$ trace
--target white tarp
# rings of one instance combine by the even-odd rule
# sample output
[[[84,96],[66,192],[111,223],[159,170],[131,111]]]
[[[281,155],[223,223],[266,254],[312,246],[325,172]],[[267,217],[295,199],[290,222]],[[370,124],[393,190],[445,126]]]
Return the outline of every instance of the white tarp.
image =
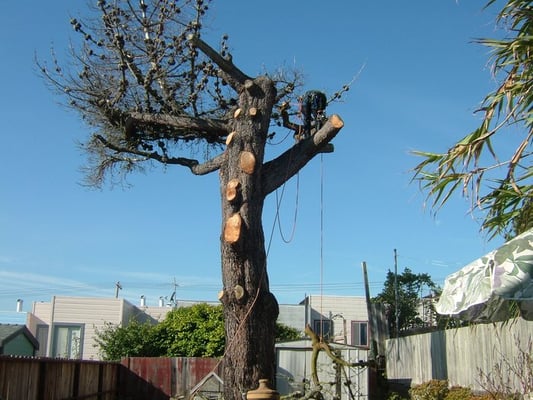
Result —
[[[465,266],[460,270],[446,277],[444,288],[436,307],[436,311],[440,314],[457,316],[463,319],[472,320],[498,321],[507,319],[518,310],[525,319],[533,319],[533,228],[506,243],[497,249]]]

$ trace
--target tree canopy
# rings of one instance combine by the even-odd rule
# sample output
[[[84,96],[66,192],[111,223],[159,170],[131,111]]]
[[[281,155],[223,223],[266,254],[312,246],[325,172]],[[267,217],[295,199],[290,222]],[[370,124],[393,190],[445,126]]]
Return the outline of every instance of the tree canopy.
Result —
[[[96,340],[104,360],[119,360],[123,357],[220,357],[224,354],[225,347],[224,324],[222,305],[215,306],[204,303],[200,303],[191,306],[175,308],[167,313],[164,320],[157,324],[149,322],[141,323],[134,319],[124,326],[117,326],[109,323],[102,329],[97,331]],[[276,327],[276,341],[294,340],[302,337],[303,333],[293,328],[277,322]]]
[[[224,326],[222,306],[212,306],[205,303],[201,303],[188,307],[180,307],[173,310],[168,313],[163,321],[155,327],[158,338],[158,343],[164,356],[210,357],[217,357],[223,354],[225,341],[224,338]]]
[[[531,157],[531,143],[533,135],[533,77],[531,67],[533,60],[532,44],[533,26],[533,7],[530,1],[518,0],[508,0],[498,14],[496,23],[503,33],[500,39],[477,39],[478,43],[491,49],[492,74],[497,87],[485,97],[478,111],[482,116],[481,124],[444,153],[416,151],[423,159],[414,169],[414,178],[427,193],[433,210],[438,211],[456,191],[471,199],[473,212],[479,211],[482,216],[481,228],[491,237],[498,235],[508,238],[516,235],[533,226],[533,221],[529,217],[531,200],[533,196]],[[506,152],[507,143],[517,143],[512,152]],[[492,7],[496,0],[489,0],[485,7]]]
[[[392,271],[388,271],[382,292],[372,299],[374,302],[383,304],[387,306],[387,318],[391,334],[409,329],[420,325],[424,322],[420,315],[421,294],[424,288],[434,290],[436,287],[429,274],[425,273],[414,274],[409,268],[405,268],[403,272],[397,275]]]
[[[161,350],[159,345],[157,332],[152,324],[148,322],[142,323],[132,319],[126,326],[117,326],[107,322],[103,329],[96,330],[95,340],[99,349],[100,354],[104,360],[119,360],[123,357],[154,357],[161,356]]]
[[[178,165],[189,168],[194,174],[203,175],[219,169],[224,157],[216,155],[222,151],[232,127],[227,124],[233,117],[239,102],[238,92],[245,82],[252,83],[252,79],[234,66],[228,43],[229,37],[225,34],[221,37],[218,52],[202,40],[203,20],[209,9],[210,0],[179,1],[167,0],[124,0],[115,2],[99,0],[90,17],[71,19],[70,24],[81,40],[80,46],[71,46],[70,65],[66,69],[53,51],[51,63],[37,61],[38,66],[50,87],[66,98],[66,104],[80,115],[87,124],[95,130],[82,146],[89,156],[85,169],[87,185],[101,186],[106,178],[116,183],[130,173],[142,170],[149,164]],[[269,75],[277,89],[276,102],[288,101],[296,88],[301,84],[299,74],[286,72]],[[281,121],[281,114],[273,113],[273,121]]]

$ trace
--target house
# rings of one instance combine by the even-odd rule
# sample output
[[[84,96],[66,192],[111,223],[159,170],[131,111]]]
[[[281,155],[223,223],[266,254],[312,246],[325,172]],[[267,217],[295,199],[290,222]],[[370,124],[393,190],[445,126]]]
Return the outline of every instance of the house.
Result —
[[[333,342],[346,344],[354,346],[370,347],[369,335],[372,327],[374,337],[379,333],[383,334],[383,328],[380,327],[386,322],[380,310],[373,305],[372,308],[373,317],[378,323],[373,322],[371,326],[365,297],[351,296],[332,296],[312,295],[305,298],[302,302],[306,308],[306,324],[309,324],[313,331],[319,335],[324,337]]]
[[[126,325],[133,317],[142,322],[147,321],[155,323],[163,320],[168,312],[175,307],[183,307],[195,305],[199,301],[178,300],[171,307],[161,301],[158,306],[148,306],[142,297],[138,306],[120,298],[107,298],[54,296],[50,302],[35,302],[28,314],[27,325],[40,344],[37,356],[89,359],[99,359],[95,338],[98,331],[109,325]],[[365,297],[329,296],[308,296],[299,304],[280,304],[278,322],[303,332],[307,323],[318,334],[338,343],[369,348],[369,321]],[[210,302],[215,305],[220,303]]]
[[[36,339],[25,325],[5,324],[0,324],[0,355],[27,356],[34,356],[39,346],[37,339]]]
[[[105,328],[108,324],[119,325],[126,325],[133,317],[141,322],[148,321],[156,323],[154,319],[126,300],[117,298],[76,297],[63,296],[54,296],[50,302],[33,302],[32,310],[28,315],[26,324],[40,345],[39,350],[36,355],[50,357],[80,359],[99,359],[98,350],[95,339],[97,331]]]

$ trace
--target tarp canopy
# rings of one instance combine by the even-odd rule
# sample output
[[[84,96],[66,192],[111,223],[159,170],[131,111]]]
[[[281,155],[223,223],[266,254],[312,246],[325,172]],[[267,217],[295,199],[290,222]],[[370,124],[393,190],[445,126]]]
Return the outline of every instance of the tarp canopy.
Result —
[[[462,319],[474,321],[502,321],[516,315],[519,311],[522,317],[529,320],[533,320],[533,228],[507,242],[497,249],[474,261],[446,278],[443,291],[436,306],[437,314],[451,315]]]

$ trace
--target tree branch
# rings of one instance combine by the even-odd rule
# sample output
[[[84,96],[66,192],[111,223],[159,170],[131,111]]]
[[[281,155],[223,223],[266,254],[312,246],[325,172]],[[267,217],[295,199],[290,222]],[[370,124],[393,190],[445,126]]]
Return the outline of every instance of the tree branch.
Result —
[[[224,138],[229,134],[229,130],[226,121],[215,119],[205,119],[186,116],[173,116],[162,114],[155,114],[134,112],[128,115],[134,125],[152,125],[156,124],[182,130],[186,130],[198,132],[206,132],[212,135],[220,138]]]
[[[220,169],[221,165],[226,161],[227,154],[228,153],[224,152],[209,160],[204,163],[195,165],[190,167],[193,174],[198,175],[205,175]]]
[[[262,169],[263,179],[263,193],[265,196],[275,190],[294,175],[302,168],[332,140],[343,127],[344,123],[338,115],[332,115],[326,122],[321,129],[309,138],[302,140],[275,159],[265,163]]]
[[[195,35],[192,34],[187,37],[191,44],[199,49],[219,67],[228,77],[228,83],[236,90],[247,80],[251,79],[239,69],[229,60],[228,60],[223,57],[205,42]]]
[[[130,154],[143,157],[143,159],[135,160],[131,159],[127,161],[137,162],[151,160],[157,161],[163,164],[178,165],[188,167],[194,175],[205,175],[219,169],[226,157],[226,153],[223,153],[201,164],[196,160],[183,157],[167,157],[156,152],[149,152],[136,149],[126,148],[112,143],[100,135],[95,135],[95,138],[106,148],[122,154]]]

